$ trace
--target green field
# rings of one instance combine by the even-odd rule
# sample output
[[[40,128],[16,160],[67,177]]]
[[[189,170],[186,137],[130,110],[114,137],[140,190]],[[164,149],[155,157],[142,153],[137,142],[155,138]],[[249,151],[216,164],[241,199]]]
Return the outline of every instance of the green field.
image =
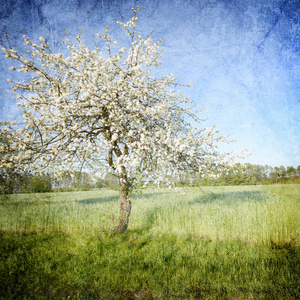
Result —
[[[96,191],[40,194],[20,194],[0,197],[0,299],[300,299],[300,185],[276,185],[271,186],[212,187],[172,190],[146,190],[143,194],[132,197],[132,213],[129,227],[125,234],[116,235],[112,233],[118,217],[118,192],[103,189]]]

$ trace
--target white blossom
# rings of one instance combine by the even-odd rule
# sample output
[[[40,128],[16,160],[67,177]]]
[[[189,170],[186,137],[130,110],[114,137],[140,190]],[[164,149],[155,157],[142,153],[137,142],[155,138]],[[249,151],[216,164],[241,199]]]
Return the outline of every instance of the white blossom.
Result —
[[[28,168],[57,170],[75,168],[87,164],[101,172],[126,172],[128,179],[135,183],[151,181],[158,183],[168,175],[171,184],[185,172],[205,172],[215,167],[221,168],[234,163],[234,156],[217,152],[215,143],[227,141],[227,137],[219,134],[214,127],[204,130],[200,128],[200,118],[190,99],[177,90],[179,84],[175,75],[171,74],[158,78],[151,75],[151,71],[159,66],[162,53],[160,47],[161,41],[154,42],[150,34],[145,39],[136,30],[137,17],[135,15],[129,22],[120,24],[129,38],[129,46],[116,49],[117,42],[112,41],[107,28],[103,34],[98,36],[103,47],[88,48],[79,34],[74,44],[67,37],[63,42],[70,56],[52,52],[44,38],[40,36],[41,45],[36,44],[23,34],[23,38],[28,50],[28,57],[23,57],[17,50],[4,47],[5,57],[21,62],[19,68],[12,67],[9,69],[34,74],[21,83],[12,81],[12,90],[21,93],[21,100],[18,105],[23,111],[23,122],[10,122],[1,127],[0,138],[5,138],[7,142],[0,140],[0,163],[2,167],[24,166]],[[198,127],[190,126],[192,122],[198,123]]]

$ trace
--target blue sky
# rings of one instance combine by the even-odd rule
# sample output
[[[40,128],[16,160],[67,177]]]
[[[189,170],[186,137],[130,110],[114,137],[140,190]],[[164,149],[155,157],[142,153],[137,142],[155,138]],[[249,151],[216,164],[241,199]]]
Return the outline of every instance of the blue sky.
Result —
[[[2,43],[5,30],[10,34],[12,46],[18,48],[21,44],[19,28],[32,39],[38,41],[39,36],[44,36],[50,43],[55,51],[60,51],[59,39],[63,37],[63,28],[74,38],[81,28],[86,41],[96,38],[96,33],[102,33],[108,24],[112,37],[120,41],[124,36],[116,21],[125,22],[131,18],[131,8],[140,5],[139,22],[139,29],[145,36],[155,28],[153,40],[163,40],[164,58],[159,74],[176,73],[180,83],[195,84],[195,89],[183,91],[201,106],[204,102],[204,106],[212,112],[205,116],[209,119],[203,124],[204,128],[215,124],[223,134],[232,133],[232,138],[237,139],[236,143],[225,146],[224,150],[231,149],[237,151],[246,148],[254,153],[244,162],[275,166],[300,165],[300,16],[300,5],[298,0],[127,0],[48,0],[7,1],[1,0],[0,31]],[[12,77],[8,67],[12,64],[1,56],[0,61],[0,119],[16,118],[13,96],[5,79]]]

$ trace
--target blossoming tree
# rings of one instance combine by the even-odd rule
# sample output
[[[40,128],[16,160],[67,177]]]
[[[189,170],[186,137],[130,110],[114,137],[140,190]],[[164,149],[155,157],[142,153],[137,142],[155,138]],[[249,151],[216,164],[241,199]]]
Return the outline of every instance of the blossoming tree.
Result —
[[[170,180],[179,178],[188,172],[199,172],[221,167],[229,164],[233,156],[217,151],[217,143],[227,141],[226,137],[220,136],[214,128],[203,129],[190,125],[201,121],[192,102],[179,91],[176,77],[172,74],[159,78],[152,76],[151,70],[160,65],[159,59],[162,53],[159,47],[161,41],[155,43],[149,34],[145,39],[136,30],[138,8],[133,13],[132,19],[127,23],[120,23],[129,38],[128,47],[118,47],[116,42],[111,39],[107,27],[103,35],[98,35],[100,45],[91,50],[86,46],[80,33],[73,44],[67,36],[62,42],[67,54],[53,53],[44,38],[40,37],[40,43],[36,44],[22,33],[28,58],[9,46],[9,42],[3,48],[6,57],[21,63],[18,69],[10,69],[31,74],[22,82],[12,82],[12,90],[19,93],[20,102],[19,106],[23,112],[22,122],[2,122],[1,133],[10,141],[9,150],[6,143],[0,143],[1,165],[8,168],[20,166],[37,170],[67,170],[79,168],[96,168],[100,172],[115,172],[119,179],[119,200],[120,208],[119,221],[116,231],[123,232],[127,229],[131,210],[130,194],[133,188],[139,183],[153,182],[158,183],[166,178]]]

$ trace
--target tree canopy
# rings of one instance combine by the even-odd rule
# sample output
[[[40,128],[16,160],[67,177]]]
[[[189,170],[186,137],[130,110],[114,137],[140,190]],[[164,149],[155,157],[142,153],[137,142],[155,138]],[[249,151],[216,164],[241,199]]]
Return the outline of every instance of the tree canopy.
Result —
[[[151,33],[144,38],[136,29],[138,8],[133,13],[132,19],[126,23],[118,22],[129,38],[126,46],[120,45],[110,37],[108,26],[103,34],[98,36],[93,49],[88,48],[80,32],[73,43],[67,34],[62,42],[67,54],[53,53],[45,39],[40,36],[40,43],[36,44],[22,33],[27,54],[11,48],[8,40],[7,45],[3,47],[5,57],[21,63],[19,67],[10,69],[30,74],[21,82],[12,82],[12,91],[19,92],[19,106],[23,112],[22,122],[2,122],[1,134],[10,141],[10,150],[1,155],[1,165],[9,168],[19,166],[39,170],[66,170],[85,168],[95,168],[101,173],[114,172],[118,174],[120,186],[120,210],[125,205],[129,213],[122,219],[127,225],[130,212],[130,189],[140,182],[149,182],[158,183],[166,178],[179,178],[189,172],[200,172],[221,169],[234,161],[234,156],[218,151],[218,142],[228,142],[227,137],[220,135],[214,127],[206,129],[199,126],[201,111],[195,110],[193,102],[180,91],[180,85],[175,75],[171,74],[157,78],[153,74],[153,70],[161,65],[161,41],[153,42]]]

